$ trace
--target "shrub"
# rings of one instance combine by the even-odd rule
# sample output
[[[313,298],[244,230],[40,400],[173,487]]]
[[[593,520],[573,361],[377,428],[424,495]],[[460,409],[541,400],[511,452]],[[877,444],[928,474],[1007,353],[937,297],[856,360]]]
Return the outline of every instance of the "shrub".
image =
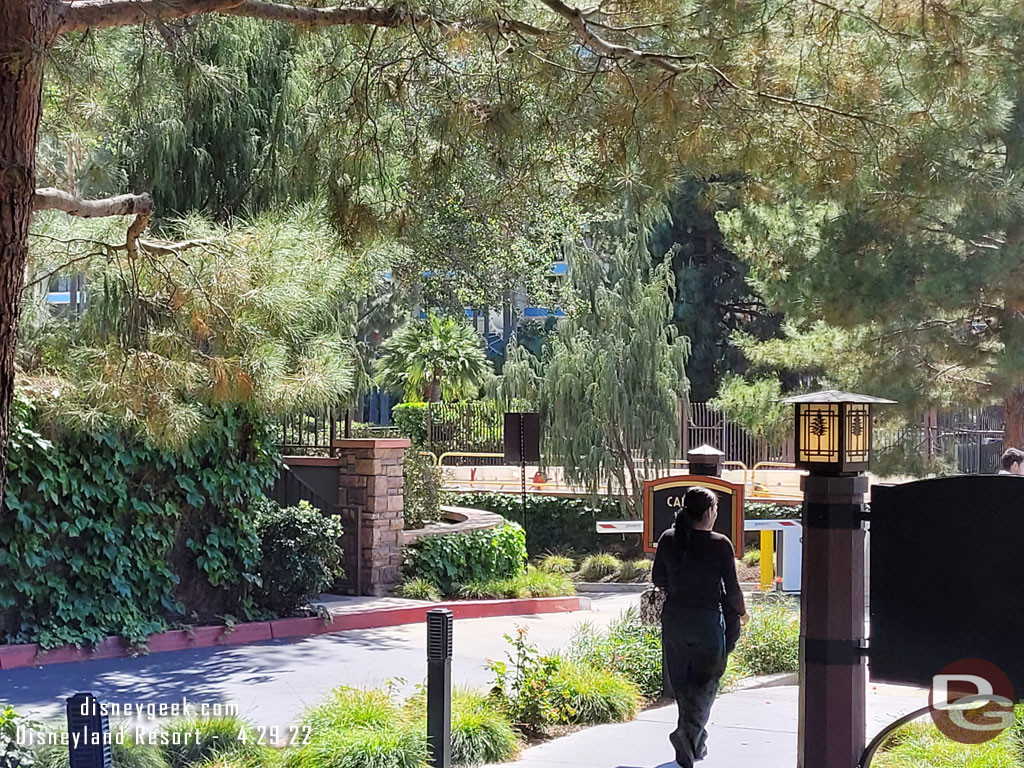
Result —
[[[549,573],[572,574],[575,570],[575,561],[570,557],[562,555],[549,554],[540,561],[537,567],[542,571]]]
[[[635,717],[642,699],[637,685],[617,672],[604,668],[572,661],[561,663],[553,676],[554,697],[553,701],[562,721],[573,724],[594,724],[626,721]]]
[[[1004,732],[994,739],[980,744],[965,744],[949,739],[930,723],[919,722],[906,725],[897,731],[884,743],[872,762],[872,768],[966,768],[1009,768],[1020,764],[1020,758],[1015,747],[1015,740],[1010,732]]]
[[[273,759],[274,751],[250,724],[234,715],[221,717],[185,718],[175,720],[162,727],[162,733],[169,737],[168,741],[179,741],[160,747],[167,762],[172,768],[190,768],[210,761],[236,762],[259,766],[269,763]]]
[[[404,548],[403,572],[407,579],[421,578],[437,585],[446,594],[454,594],[458,585],[513,577],[522,573],[527,559],[524,530],[518,525],[510,522],[498,528],[462,533],[425,537]]]
[[[495,702],[494,698],[474,690],[465,688],[455,688],[452,693],[451,731],[452,763],[457,766],[476,766],[510,761],[516,757],[520,748],[519,736],[506,715]],[[426,708],[425,694],[421,691],[406,702],[406,708],[420,728],[425,728]]]
[[[800,506],[775,503],[746,501],[744,504],[744,515],[745,519],[784,519],[799,518],[800,514]]]
[[[344,687],[333,690],[324,703],[308,711],[301,721],[301,729],[309,728],[310,741],[285,752],[284,765],[290,768],[423,768],[426,760],[426,744],[424,730],[413,725],[387,692],[379,690],[365,690]]]
[[[653,565],[652,561],[644,559],[622,563],[616,575],[616,581],[628,583],[642,582],[650,580]]]
[[[18,714],[12,706],[0,704],[0,768],[29,768],[33,762],[33,751],[29,745],[18,743],[18,728],[33,730],[36,724],[23,715]]]
[[[756,567],[760,565],[761,554],[759,549],[749,549],[743,554],[742,561],[747,567]]]
[[[136,743],[130,730],[126,729],[122,739],[112,739],[111,750],[111,760],[112,768],[169,768],[169,762],[158,746]],[[69,748],[58,739],[58,743],[49,743],[40,745],[35,749],[33,768],[66,768],[70,765]],[[111,736],[116,736],[116,728],[112,726]]]
[[[555,597],[576,594],[575,586],[571,580],[563,574],[547,573],[529,565],[526,571],[508,579],[476,581],[461,586],[458,593],[461,597],[474,599],[499,599]]]
[[[489,660],[487,667],[495,676],[492,695],[512,722],[528,733],[541,733],[549,726],[561,721],[562,714],[557,705],[557,693],[553,687],[553,677],[563,661],[557,656],[540,653],[535,646],[527,642],[527,630],[520,626],[514,635],[503,635],[512,648],[506,653],[507,661]]]
[[[406,402],[395,406],[391,413],[392,420],[402,436],[410,440],[414,449],[423,449],[427,443],[426,417],[428,405],[423,402]]]
[[[260,604],[266,609],[279,614],[287,614],[316,598],[341,575],[342,551],[339,542],[342,530],[338,516],[325,516],[304,501],[297,506],[283,508],[269,500],[257,511],[256,526],[260,537],[261,557],[260,568],[262,583],[258,593]]]
[[[587,557],[583,560],[580,566],[579,573],[580,578],[584,581],[591,582],[595,582],[614,574],[619,570],[622,564],[620,560],[614,556],[609,554],[595,554]]]
[[[551,551],[574,552],[582,555],[602,551],[616,551],[627,557],[638,557],[642,555],[641,543],[638,536],[614,536],[596,533],[596,521],[624,519],[624,512],[619,500],[602,498],[595,503],[580,498],[531,495],[527,497],[524,523],[530,557],[536,557]],[[449,494],[449,503],[486,510],[500,514],[507,519],[523,519],[522,499],[513,494],[483,493]]]
[[[659,627],[645,624],[641,621],[639,611],[635,608],[631,608],[610,624],[606,630],[599,631],[589,624],[580,625],[572,639],[567,652],[568,658],[583,665],[588,665],[598,669],[613,669],[637,685],[639,691],[647,699],[654,700],[660,697],[662,686],[662,647]]]
[[[427,523],[434,522],[441,518],[440,499],[440,489],[442,481],[441,469],[434,464],[430,456],[417,449],[406,450],[403,466],[404,484],[404,499],[403,514],[406,528],[416,529],[421,528]]]
[[[797,671],[799,655],[799,614],[785,602],[773,602],[752,610],[750,620],[741,632],[735,652],[744,671],[751,675],[761,675]]]
[[[410,599],[438,602],[442,599],[442,595],[436,585],[424,579],[416,578],[402,582],[398,587],[396,591],[399,597]]]

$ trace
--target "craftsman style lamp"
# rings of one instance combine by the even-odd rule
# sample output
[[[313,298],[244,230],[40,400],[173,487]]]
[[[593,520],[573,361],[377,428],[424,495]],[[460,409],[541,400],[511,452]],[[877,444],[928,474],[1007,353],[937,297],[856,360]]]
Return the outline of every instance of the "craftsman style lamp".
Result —
[[[865,537],[865,496],[868,490],[867,471],[872,447],[871,405],[893,402],[878,398],[830,390],[792,397],[784,401],[795,406],[795,464],[809,473],[803,479],[803,569],[801,590],[800,695],[798,754],[798,768],[848,768],[858,763],[866,742]]]

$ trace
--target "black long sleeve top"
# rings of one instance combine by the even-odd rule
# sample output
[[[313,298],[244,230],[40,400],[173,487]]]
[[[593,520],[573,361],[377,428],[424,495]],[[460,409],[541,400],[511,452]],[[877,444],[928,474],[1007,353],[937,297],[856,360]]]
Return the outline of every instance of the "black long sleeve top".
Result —
[[[725,603],[741,616],[746,613],[745,604],[736,573],[733,545],[727,537],[713,531],[691,530],[685,545],[674,528],[669,528],[660,537],[653,566],[652,577],[654,585],[666,591],[666,608],[714,609]]]

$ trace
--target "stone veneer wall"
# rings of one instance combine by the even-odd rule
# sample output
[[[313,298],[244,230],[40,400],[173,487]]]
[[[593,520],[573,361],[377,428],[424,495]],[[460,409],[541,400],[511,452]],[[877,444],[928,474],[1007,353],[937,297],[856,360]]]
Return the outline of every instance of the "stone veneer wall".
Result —
[[[339,505],[359,511],[361,523],[360,547],[362,564],[361,589],[363,595],[383,595],[397,583],[401,561],[404,522],[403,511],[403,464],[405,452],[411,443],[404,439],[338,439],[333,442],[340,460],[339,477]]]

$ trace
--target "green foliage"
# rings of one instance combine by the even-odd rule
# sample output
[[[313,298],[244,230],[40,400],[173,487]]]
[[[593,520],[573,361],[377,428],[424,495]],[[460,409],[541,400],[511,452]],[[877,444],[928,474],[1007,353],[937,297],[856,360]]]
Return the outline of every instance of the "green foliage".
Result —
[[[749,381],[735,375],[728,375],[722,382],[716,396],[709,404],[724,414],[726,418],[742,426],[755,436],[773,445],[781,445],[792,433],[792,407],[782,403],[783,396],[780,382],[774,378],[765,378]]]
[[[406,529],[420,529],[426,524],[440,520],[442,515],[440,507],[440,489],[442,481],[441,468],[435,465],[432,457],[424,452],[415,448],[405,451],[403,466],[404,484],[403,494],[404,498],[403,515]]]
[[[650,580],[653,566],[653,561],[645,559],[622,563],[616,575],[616,581],[632,583],[637,582],[644,582]]]
[[[259,541],[250,507],[276,472],[276,461],[261,424],[239,409],[218,408],[208,413],[209,428],[182,450],[170,452],[122,432],[83,433],[70,430],[51,431],[45,439],[37,430],[34,402],[19,397],[12,422],[5,513],[0,522],[0,634],[6,642],[38,642],[43,647],[97,644],[109,635],[121,635],[134,644],[144,644],[147,634],[164,629],[169,621],[213,621],[218,614],[254,618],[260,615],[253,597],[259,578]]]
[[[512,761],[520,751],[520,738],[505,714],[496,704],[492,697],[469,688],[455,687],[452,692],[451,737],[453,765],[470,767]],[[426,711],[426,693],[421,690],[406,702],[405,709],[420,727],[425,729]]]
[[[760,565],[761,557],[760,549],[749,549],[743,553],[742,562],[749,567],[756,567]]]
[[[256,527],[260,540],[260,583],[257,599],[261,607],[279,615],[287,615],[317,598],[342,576],[342,550],[340,544],[342,529],[340,517],[325,515],[303,500],[298,506],[282,508],[275,502],[267,500],[257,508]]]
[[[596,582],[617,573],[622,566],[622,562],[614,556],[609,554],[595,554],[587,557],[581,562],[578,574],[583,581]]]
[[[299,726],[310,728],[310,742],[290,749],[285,753],[284,766],[288,768],[426,768],[426,742],[424,730],[411,723],[386,691],[343,688],[334,689],[325,702],[307,712]]]
[[[568,723],[585,725],[628,721],[635,717],[640,705],[641,698],[637,685],[621,675],[617,669],[603,668],[573,661],[564,661],[558,667],[553,677],[554,705],[562,714],[563,719]]]
[[[404,581],[397,587],[396,594],[400,597],[408,599],[423,600],[433,602],[439,602],[442,598],[441,592],[435,584],[422,578],[412,578]]]
[[[471,399],[489,375],[489,368],[479,335],[464,320],[431,314],[426,320],[411,322],[399,329],[383,346],[378,364],[377,379],[381,386],[405,393],[406,400],[438,402]]]
[[[660,627],[644,624],[641,620],[637,608],[630,608],[604,630],[598,630],[589,624],[580,625],[573,636],[566,655],[579,665],[604,670],[614,670],[635,684],[642,695],[649,700],[660,698],[662,687],[662,652]]]
[[[112,739],[111,750],[111,762],[113,768],[170,768],[170,762],[158,746],[136,742],[130,729],[125,728],[122,734],[116,734],[112,725],[112,736],[119,735],[122,738]],[[58,738],[58,743],[39,744],[35,749],[33,765],[37,768],[67,768],[70,764],[68,745],[60,744]]]
[[[251,724],[236,716],[185,718],[172,721],[161,729],[169,744],[161,744],[161,749],[170,768],[194,768],[200,765],[213,762],[241,763],[245,765],[265,766],[273,761],[274,751]]]
[[[525,533],[518,524],[506,523],[498,528],[470,532],[424,537],[404,549],[403,571],[407,579],[420,578],[435,584],[446,594],[454,594],[459,585],[489,580],[510,578],[523,573],[527,559]]]
[[[552,597],[574,595],[576,592],[574,583],[564,574],[546,572],[529,565],[526,571],[505,579],[492,579],[480,581],[471,581],[462,585],[458,591],[460,597],[473,599],[530,598]]]
[[[506,653],[507,661],[490,660],[486,666],[495,676],[492,694],[512,721],[527,733],[538,733],[564,719],[564,713],[558,709],[558,695],[554,685],[554,677],[562,661],[559,656],[542,654],[528,641],[526,628],[518,627],[515,635],[503,635],[512,648]]]
[[[617,499],[600,499],[595,503],[581,498],[540,496],[530,493],[526,500],[525,528],[529,554],[533,557],[552,551],[585,554],[602,550],[612,546],[620,546],[629,554],[638,555],[639,544],[631,537],[620,544],[615,537],[596,533],[596,521],[601,520],[617,520],[623,518],[623,508]],[[513,494],[481,493],[448,494],[449,503],[495,512],[508,519],[523,519],[522,499]]]
[[[568,481],[584,486],[595,499],[601,491],[622,493],[632,518],[640,518],[644,472],[667,470],[669,460],[677,455],[678,401],[688,393],[684,364],[688,353],[688,340],[678,338],[675,327],[671,325],[674,282],[668,263],[660,263],[649,269],[640,266],[647,247],[640,235],[627,233],[605,251],[595,233],[594,248],[579,247],[571,250],[569,274],[572,286],[565,323],[551,339],[544,376],[542,410],[545,423],[545,460],[563,467]]]
[[[539,570],[547,573],[568,575],[574,572],[576,568],[575,562],[572,557],[554,554],[549,554],[540,561],[537,566]]]
[[[766,519],[770,520],[779,519],[799,519],[801,515],[801,508],[797,505],[793,505],[773,503],[749,501],[744,501],[744,515],[745,519]]]
[[[763,675],[796,671],[799,663],[799,612],[786,602],[766,603],[750,612],[750,621],[743,627],[735,651],[736,656],[744,671],[750,675]]]
[[[28,745],[19,742],[19,727],[31,732],[38,725],[26,717],[16,712],[12,705],[0,704],[0,768],[31,768],[34,764],[34,756],[32,748]]]
[[[903,726],[884,743],[872,763],[873,768],[917,768],[924,766],[931,768],[1007,768],[1021,764],[1021,755],[1019,743],[1012,732],[1004,732],[992,740],[979,744],[964,744],[950,739],[943,734],[931,723],[916,722]]]
[[[426,447],[428,437],[426,423],[428,404],[423,402],[404,402],[395,406],[392,410],[392,419],[399,430],[401,435],[411,441],[413,449],[422,449]]]

